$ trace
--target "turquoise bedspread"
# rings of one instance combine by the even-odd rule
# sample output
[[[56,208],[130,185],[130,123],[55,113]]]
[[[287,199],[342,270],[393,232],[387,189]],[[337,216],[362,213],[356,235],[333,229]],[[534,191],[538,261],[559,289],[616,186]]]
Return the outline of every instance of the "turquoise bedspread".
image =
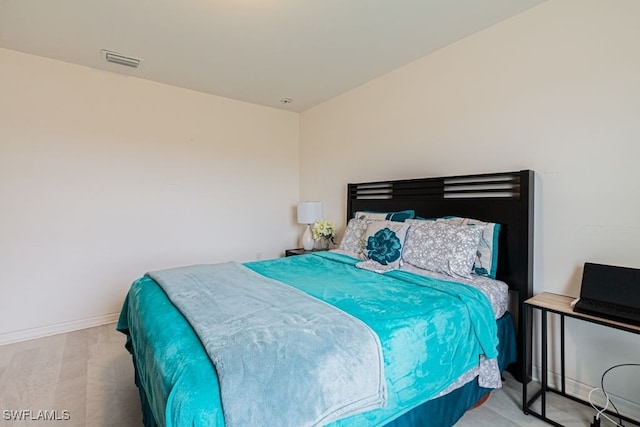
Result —
[[[398,271],[381,275],[352,267],[359,260],[332,253],[318,254],[247,263],[246,266],[263,275],[284,282],[325,301],[362,320],[376,332],[382,342],[388,391],[388,406],[337,421],[334,426],[368,425],[383,425],[410,409],[426,401],[444,389],[456,378],[477,364],[480,353],[495,358],[497,350],[496,322],[489,303],[481,292],[469,286],[436,280]],[[215,370],[194,332],[156,283],[146,276],[133,284],[122,309],[118,329],[128,335],[127,348],[133,353],[140,384],[146,391],[149,405],[158,425],[175,426],[220,426],[224,425]]]

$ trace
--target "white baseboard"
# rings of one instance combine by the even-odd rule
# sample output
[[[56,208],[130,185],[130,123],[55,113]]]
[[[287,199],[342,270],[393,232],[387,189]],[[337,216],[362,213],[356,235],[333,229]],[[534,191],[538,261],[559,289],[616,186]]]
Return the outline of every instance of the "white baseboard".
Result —
[[[640,404],[610,393],[608,393],[610,397],[622,415],[632,418],[636,420],[640,420]],[[568,394],[589,402],[588,396],[592,389],[599,388],[599,385],[593,386],[582,383],[570,378],[565,378],[565,389]],[[549,371],[548,376],[549,386],[559,390],[561,386],[561,379],[559,374]],[[604,399],[602,393],[598,393],[594,392],[593,396],[595,404],[599,406],[604,403]],[[533,365],[533,380],[540,382],[540,375],[541,371],[540,367]]]
[[[119,313],[109,314],[57,324],[41,327],[0,334],[0,346],[13,343],[64,333],[99,326],[110,323],[115,323],[118,319]]]

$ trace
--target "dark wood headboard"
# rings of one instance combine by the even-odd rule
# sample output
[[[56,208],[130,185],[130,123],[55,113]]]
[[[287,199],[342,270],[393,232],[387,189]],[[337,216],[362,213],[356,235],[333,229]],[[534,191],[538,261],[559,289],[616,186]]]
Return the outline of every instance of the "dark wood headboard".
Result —
[[[348,184],[347,221],[358,211],[394,211],[414,209],[418,217],[429,218],[452,216],[467,217],[500,224],[497,278],[505,282],[517,296],[518,310],[521,310],[522,302],[533,295],[533,237],[534,173],[531,169],[513,172],[373,182],[352,184]],[[523,328],[522,316],[516,314],[518,319],[518,349],[519,361],[509,369],[518,380],[522,378],[522,345],[526,339],[531,349],[531,327]],[[531,367],[525,368],[529,377]]]

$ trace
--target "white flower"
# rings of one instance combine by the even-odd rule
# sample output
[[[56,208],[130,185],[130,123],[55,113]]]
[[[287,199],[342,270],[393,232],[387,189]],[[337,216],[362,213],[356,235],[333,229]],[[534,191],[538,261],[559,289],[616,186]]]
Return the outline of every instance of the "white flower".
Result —
[[[315,222],[312,228],[313,237],[316,241],[322,238],[330,239],[332,242],[335,235],[335,231],[334,226],[332,222],[328,220],[322,220],[322,219]]]

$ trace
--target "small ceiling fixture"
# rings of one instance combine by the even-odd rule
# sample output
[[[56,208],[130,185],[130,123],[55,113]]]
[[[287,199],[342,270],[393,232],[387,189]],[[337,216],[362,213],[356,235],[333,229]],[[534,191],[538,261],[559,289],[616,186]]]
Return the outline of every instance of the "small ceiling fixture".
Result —
[[[284,98],[280,100],[280,103],[283,105],[287,105],[292,103],[294,101],[290,98]]]
[[[134,57],[127,56],[114,52],[108,50],[102,49],[101,51],[103,57],[106,61],[134,68],[138,68],[142,60]]]

